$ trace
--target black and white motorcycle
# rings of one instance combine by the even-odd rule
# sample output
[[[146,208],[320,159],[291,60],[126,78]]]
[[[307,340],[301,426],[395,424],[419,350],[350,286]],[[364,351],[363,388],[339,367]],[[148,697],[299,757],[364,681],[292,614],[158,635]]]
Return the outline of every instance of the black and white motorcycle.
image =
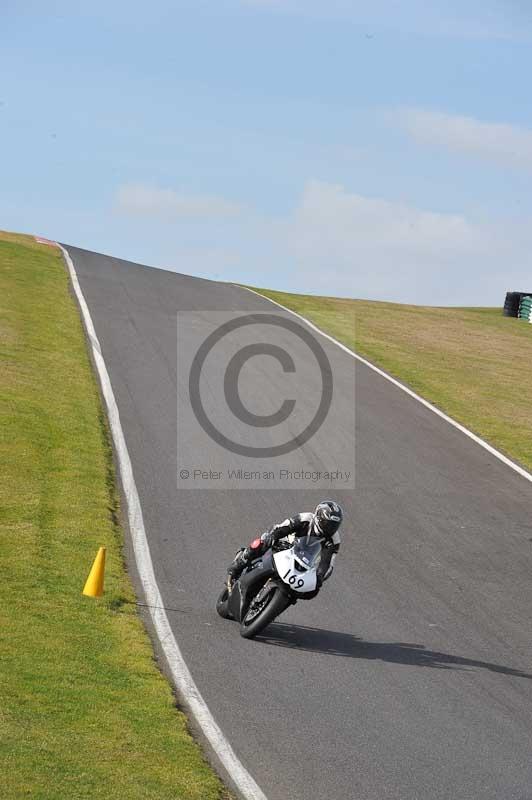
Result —
[[[219,597],[215,608],[221,617],[234,620],[240,623],[240,634],[245,638],[253,638],[286,609],[301,599],[310,599],[316,595],[319,588],[317,571],[321,558],[322,545],[319,538],[309,535],[302,537],[279,541],[262,556],[252,561],[230,588],[225,586]]]

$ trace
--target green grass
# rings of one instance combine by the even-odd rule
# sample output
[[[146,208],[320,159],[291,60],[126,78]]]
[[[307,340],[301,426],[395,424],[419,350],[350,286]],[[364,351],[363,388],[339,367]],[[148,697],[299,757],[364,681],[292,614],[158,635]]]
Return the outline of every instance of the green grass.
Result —
[[[305,316],[322,329],[405,383],[425,398],[527,468],[532,470],[532,325],[520,320],[504,317],[500,309],[484,308],[439,308],[299,295],[258,289],[260,293]]]
[[[0,759],[2,800],[33,798],[44,800],[83,798],[217,800],[228,795],[188,732],[184,715],[177,710],[170,687],[157,668],[150,643],[135,609],[133,591],[122,562],[122,536],[108,433],[77,310],[69,292],[66,270],[57,249],[35,244],[32,238],[0,233],[0,428],[0,565]],[[84,581],[100,544],[107,547],[106,589],[104,599],[94,600],[80,596]]]

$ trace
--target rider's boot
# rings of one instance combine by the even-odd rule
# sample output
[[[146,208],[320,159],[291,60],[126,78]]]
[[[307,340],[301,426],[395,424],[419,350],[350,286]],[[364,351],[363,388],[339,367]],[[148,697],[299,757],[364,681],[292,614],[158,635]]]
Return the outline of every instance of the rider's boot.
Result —
[[[248,566],[252,559],[258,557],[260,554],[262,543],[260,539],[255,539],[248,547],[240,549],[228,569],[228,575],[227,582],[229,590],[230,590],[232,586],[240,577],[246,566]]]
[[[227,572],[228,578],[228,588],[231,588],[232,584],[237,581],[246,566],[249,562],[249,548],[242,548],[237,553]]]

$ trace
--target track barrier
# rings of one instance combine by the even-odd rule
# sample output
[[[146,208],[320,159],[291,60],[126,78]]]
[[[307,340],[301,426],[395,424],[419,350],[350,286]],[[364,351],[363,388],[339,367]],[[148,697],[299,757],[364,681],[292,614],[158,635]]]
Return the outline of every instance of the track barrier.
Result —
[[[532,296],[524,296],[521,300],[519,305],[518,316],[519,318],[532,323]]]
[[[529,305],[532,307],[532,292],[507,292],[504,304],[503,312],[505,316],[526,319],[530,321],[529,317],[524,315],[526,310],[530,310]]]

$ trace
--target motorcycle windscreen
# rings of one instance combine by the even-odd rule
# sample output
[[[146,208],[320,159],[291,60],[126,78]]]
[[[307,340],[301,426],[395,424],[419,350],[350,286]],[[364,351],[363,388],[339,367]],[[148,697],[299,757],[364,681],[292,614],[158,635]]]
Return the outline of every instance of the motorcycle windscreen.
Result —
[[[320,540],[314,537],[301,537],[295,542],[293,551],[294,553],[294,557],[307,568],[316,568],[320,564],[322,548]]]

